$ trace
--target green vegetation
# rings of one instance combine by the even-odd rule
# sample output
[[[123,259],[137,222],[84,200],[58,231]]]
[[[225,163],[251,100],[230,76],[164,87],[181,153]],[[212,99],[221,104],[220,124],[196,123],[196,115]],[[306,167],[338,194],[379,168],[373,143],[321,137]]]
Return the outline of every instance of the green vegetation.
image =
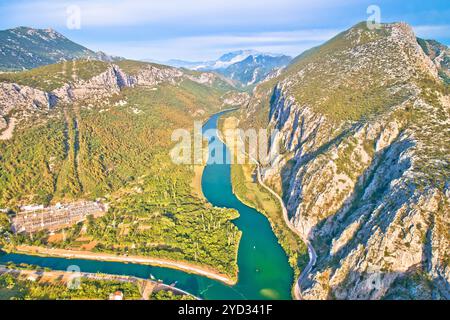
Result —
[[[50,271],[51,269],[45,267],[41,267],[36,265],[26,264],[28,263],[22,263],[16,264],[12,262],[7,262],[5,266],[6,268],[10,269],[21,270],[25,270],[44,271]]]
[[[379,115],[406,101],[414,93],[407,84],[425,82],[428,75],[418,67],[416,73],[406,74],[401,59],[405,54],[412,55],[409,51],[386,40],[391,31],[387,26],[374,30],[368,30],[365,23],[361,23],[353,28],[338,35],[323,45],[307,51],[295,59],[281,76],[262,84],[257,88],[253,102],[252,108],[258,110],[249,121],[256,122],[259,127],[266,127],[270,107],[274,102],[275,85],[284,80],[289,80],[290,86],[284,90],[295,97],[298,104],[308,106],[318,113],[326,115],[329,120],[338,124],[344,121],[366,121]],[[428,87],[434,88],[439,85],[434,79]],[[441,71],[442,78],[446,81],[445,73]],[[363,56],[365,61],[358,61]]]
[[[191,296],[187,295],[177,295],[175,294],[171,291],[159,290],[161,291],[153,292],[150,298],[152,300],[195,300],[195,298]]]
[[[51,199],[56,187],[57,179],[59,173],[62,169],[66,156],[64,131],[64,123],[60,120],[51,120],[45,123],[39,124],[26,130],[21,130],[16,132],[12,140],[8,141],[0,141],[0,152],[2,160],[0,166],[0,207],[14,207],[17,203],[17,199],[22,199],[31,203],[40,203],[47,204]]]
[[[419,45],[420,45],[422,49],[425,53],[426,55],[430,55],[431,53],[428,46],[427,40],[421,38],[417,38],[417,41]]]
[[[73,82],[77,79],[82,80],[88,80],[94,76],[106,71],[108,64],[104,62],[85,60],[79,60],[75,61],[68,61],[41,67],[22,72],[10,73],[0,73],[0,82],[9,82],[32,87],[48,92],[52,91],[61,87],[65,84]]]
[[[82,250],[146,256],[191,262],[207,267],[234,278],[237,273],[236,259],[240,233],[231,221],[239,214],[233,210],[214,208],[192,190],[194,167],[173,164],[169,152],[175,143],[170,139],[174,129],[193,128],[193,120],[203,120],[221,107],[222,88],[208,87],[187,79],[178,84],[162,83],[154,89],[136,87],[127,89],[103,103],[101,107],[83,108],[81,103],[71,106],[58,105],[64,112],[56,110],[51,118],[42,117],[28,127],[16,132],[12,140],[0,142],[0,207],[17,209],[20,204],[68,202],[80,199],[93,200],[101,197],[111,206],[108,214],[94,221],[90,220],[66,230],[60,239],[51,238],[48,233],[42,232],[32,235],[12,235],[9,240],[1,239],[4,244],[17,245],[24,244]],[[122,65],[130,71],[140,65],[126,60]],[[27,80],[27,75],[17,74]]]
[[[302,79],[292,90],[297,101],[313,107],[319,112],[328,116],[331,120],[340,121],[350,120],[357,121],[381,113],[406,100],[410,92],[406,89],[402,89],[402,81],[400,77],[390,79],[385,75],[383,70],[390,70],[390,64],[396,64],[395,57],[381,65],[377,58],[368,57],[373,63],[361,64],[360,68],[350,68],[355,62],[352,56],[348,54],[348,49],[354,47],[354,41],[358,40],[358,46],[378,41],[390,31],[384,28],[370,32],[363,23],[355,28],[337,36],[322,46],[315,49],[313,54],[304,56],[298,59],[296,63],[289,68],[287,74],[292,75],[300,70],[306,71]],[[390,89],[400,85],[400,90],[395,91]]]
[[[123,292],[125,300],[141,299],[138,286],[133,283],[115,281],[82,279],[79,288],[70,290],[66,284],[59,282],[36,282],[25,280],[20,280],[16,277],[10,274],[0,275],[0,300],[73,300],[108,299],[110,294],[119,291]]]
[[[232,165],[231,171],[232,177],[233,191],[242,202],[251,207],[264,214],[269,220],[280,245],[281,245],[289,258],[289,262],[294,271],[296,278],[300,273],[302,268],[306,266],[309,260],[306,246],[299,237],[286,225],[280,205],[275,197],[264,189],[257,183],[252,180],[252,174],[256,167],[251,165]]]
[[[18,71],[35,68],[46,65],[57,63],[61,61],[80,59],[99,59],[103,58],[103,54],[94,52],[78,44],[71,41],[52,29],[36,29],[25,27],[18,27],[13,29],[5,30],[0,31],[0,46],[2,49],[2,58],[0,62],[0,70],[5,71]]]
[[[135,76],[141,72],[143,68],[148,68],[146,67],[152,66],[156,67],[159,69],[163,69],[170,68],[170,67],[153,63],[139,61],[129,60],[121,60],[123,61],[118,61],[114,63],[119,66],[123,71],[129,75]]]

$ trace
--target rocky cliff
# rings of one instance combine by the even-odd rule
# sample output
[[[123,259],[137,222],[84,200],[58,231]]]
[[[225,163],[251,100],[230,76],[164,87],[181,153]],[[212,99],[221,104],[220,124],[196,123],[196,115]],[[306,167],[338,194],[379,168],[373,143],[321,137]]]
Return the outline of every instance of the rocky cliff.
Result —
[[[288,209],[292,224],[310,240],[318,255],[317,263],[301,286],[302,296],[306,299],[450,298],[450,231],[449,149],[450,143],[449,90],[442,80],[436,64],[418,43],[412,29],[406,24],[384,24],[381,29],[370,31],[361,23],[324,44],[302,55],[282,74],[257,88],[252,100],[242,115],[242,123],[248,126],[256,123],[278,129],[277,139],[282,146],[281,153],[273,159],[273,165],[264,169],[264,180],[282,195]]]
[[[71,105],[75,103],[85,101],[91,103],[102,103],[125,88],[136,87],[136,86],[153,88],[163,83],[178,85],[185,81],[191,81],[200,85],[209,87],[220,86],[225,88],[229,85],[218,75],[205,72],[186,73],[178,69],[160,65],[128,61],[124,61],[117,64],[104,64],[104,70],[91,77],[84,78],[78,77],[76,73],[58,88],[48,92],[38,88],[32,87],[33,83],[28,85],[12,82],[20,78],[24,83],[28,83],[30,77],[28,73],[23,79],[15,74],[11,81],[0,82],[0,130],[5,129],[8,124],[7,119],[12,117],[20,121],[29,118],[34,115],[46,114],[58,105],[64,104]],[[46,79],[49,75],[39,75],[39,69],[35,69],[42,83],[51,81]],[[3,74],[3,79],[8,80],[7,74]],[[85,70],[78,70],[74,68],[75,72],[82,72]],[[230,85],[229,89],[233,89]]]

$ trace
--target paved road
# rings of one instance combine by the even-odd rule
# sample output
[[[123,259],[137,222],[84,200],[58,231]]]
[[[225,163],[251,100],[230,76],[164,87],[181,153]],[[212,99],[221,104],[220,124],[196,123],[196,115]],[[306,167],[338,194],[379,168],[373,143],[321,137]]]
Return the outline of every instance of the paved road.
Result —
[[[57,279],[61,276],[66,277],[66,281],[76,278],[81,278],[104,281],[106,280],[142,284],[144,284],[144,289],[142,293],[142,300],[149,300],[149,297],[155,287],[160,287],[180,294],[189,295],[200,301],[202,299],[174,286],[170,286],[162,283],[147,279],[140,278],[132,276],[103,274],[83,272],[76,273],[64,271],[39,271],[33,270],[11,269],[3,265],[0,265],[0,274],[11,273],[25,275],[25,276],[36,275],[48,277],[51,279]]]
[[[274,196],[279,202],[281,206],[283,213],[283,217],[287,226],[289,227],[291,231],[298,235],[307,246],[308,249],[309,261],[308,265],[303,269],[299,277],[296,282],[294,290],[294,295],[296,300],[301,300],[301,285],[317,262],[317,256],[316,252],[314,248],[310,242],[307,236],[304,235],[297,229],[295,227],[289,219],[288,212],[283,200],[275,191],[265,184],[262,178],[261,170],[261,166],[258,160],[244,150],[244,152],[257,167],[257,179],[259,184]],[[243,141],[241,136],[238,137],[241,141],[242,145],[245,145]],[[219,137],[225,144],[225,141],[220,134]]]
[[[282,207],[283,215],[285,222],[290,229],[292,231],[300,237],[304,242],[307,245],[309,258],[310,260],[308,264],[302,271],[296,283],[294,291],[295,299],[300,300],[301,298],[301,285],[304,280],[310,272],[315,265],[317,260],[317,255],[314,248],[307,237],[302,234],[299,230],[295,228],[289,219],[288,212],[282,199],[277,193],[264,183],[261,172],[260,165],[255,159],[251,159],[256,163],[257,167],[257,176],[259,184],[276,197]]]

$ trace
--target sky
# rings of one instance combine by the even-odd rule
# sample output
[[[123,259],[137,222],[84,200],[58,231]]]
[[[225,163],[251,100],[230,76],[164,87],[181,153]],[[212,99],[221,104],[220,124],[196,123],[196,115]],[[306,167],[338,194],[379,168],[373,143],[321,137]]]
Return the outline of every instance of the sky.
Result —
[[[251,49],[265,52],[280,53],[296,56],[305,50],[320,44],[361,21],[365,21],[374,13],[369,6],[377,6],[382,22],[404,21],[412,25],[418,36],[437,40],[450,46],[450,0],[343,0],[339,1],[327,0],[142,0],[80,0],[76,1],[66,0],[0,0],[0,30],[23,26],[38,28],[53,28],[72,40],[89,48],[132,59],[150,59],[158,61],[177,59],[196,61],[215,59],[225,53],[240,49]]]

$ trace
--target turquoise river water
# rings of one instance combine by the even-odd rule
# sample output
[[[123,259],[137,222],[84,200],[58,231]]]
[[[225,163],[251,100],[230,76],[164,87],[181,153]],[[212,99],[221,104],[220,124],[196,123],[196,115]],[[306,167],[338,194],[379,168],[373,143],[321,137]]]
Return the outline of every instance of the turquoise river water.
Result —
[[[243,232],[239,247],[238,258],[239,273],[237,285],[229,286],[217,281],[200,276],[166,268],[142,265],[88,260],[42,257],[19,254],[7,254],[0,256],[0,265],[8,262],[33,264],[58,270],[66,270],[69,266],[76,265],[84,272],[96,272],[125,275],[147,278],[151,275],[167,284],[176,283],[177,287],[193,294],[203,299],[228,299],[232,300],[249,299],[291,299],[291,288],[293,281],[293,271],[288,262],[288,258],[278,242],[266,217],[262,214],[240,202],[232,192],[231,177],[231,168],[229,164],[222,164],[208,163],[204,171],[202,181],[202,187],[205,197],[215,206],[235,209],[240,213],[240,217],[232,222]],[[210,140],[210,156],[222,148],[225,158],[229,151],[218,139],[216,130],[218,119],[224,112],[212,116],[205,124],[203,128],[205,137]],[[211,148],[213,142],[215,147]]]

